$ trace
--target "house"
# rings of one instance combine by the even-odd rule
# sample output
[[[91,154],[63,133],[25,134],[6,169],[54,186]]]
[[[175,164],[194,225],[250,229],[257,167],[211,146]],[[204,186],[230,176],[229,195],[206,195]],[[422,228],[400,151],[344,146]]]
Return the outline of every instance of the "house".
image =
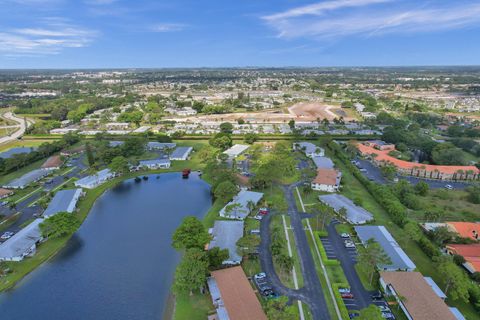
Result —
[[[468,238],[476,241],[480,240],[480,223],[476,222],[447,222],[446,225],[450,230],[456,233],[461,237],[464,238]]]
[[[373,215],[369,212],[361,207],[354,204],[352,200],[349,199],[342,195],[334,194],[330,195],[323,195],[319,196],[320,201],[328,205],[334,209],[338,214],[343,207],[346,211],[345,219],[353,224],[364,224],[369,221],[373,220]]]
[[[5,198],[13,194],[14,192],[13,190],[3,189],[5,188],[0,188],[0,199],[1,199]]]
[[[43,163],[44,164],[40,167],[47,170],[55,170],[60,169],[61,165],[62,167],[63,162],[60,156],[59,155],[55,155],[50,157]]]
[[[381,140],[372,140],[364,143],[365,145],[370,146],[376,149],[381,150],[393,150],[395,149],[395,145],[394,144],[390,144]]]
[[[226,218],[244,220],[251,212],[252,208],[256,206],[263,197],[263,193],[249,191],[245,190],[241,190],[225,207],[220,210],[219,215]]]
[[[236,266],[229,268],[211,272],[211,276],[207,281],[210,293],[216,312],[216,318],[219,320],[268,320],[255,293],[241,266]]]
[[[62,190],[57,192],[44,212],[43,215],[46,219],[60,212],[67,212],[72,213],[75,209],[77,203],[79,199],[82,194],[82,191],[79,187],[78,189]]]
[[[39,225],[45,220],[44,219],[36,219],[21,230],[10,238],[0,245],[0,261],[21,261],[24,257],[32,255],[36,252],[36,245],[43,239]]]
[[[250,147],[247,145],[236,144],[227,150],[222,153],[227,154],[230,159],[233,159],[237,157],[247,150]]]
[[[396,167],[397,171],[401,174],[422,178],[444,180],[480,180],[480,169],[475,166],[459,166],[437,165],[422,164],[401,160],[389,155],[389,152],[395,150],[395,149],[382,150],[375,148],[370,145],[359,143],[357,147],[362,155],[370,157],[375,164],[379,166],[392,165]]]
[[[380,272],[380,273],[380,283],[386,295],[394,298],[400,306],[407,319],[412,320],[425,320],[429,319],[442,320],[455,320],[464,318],[458,318],[443,300],[444,294],[435,283],[433,287],[431,281],[425,279],[421,273],[417,272]]]
[[[329,192],[337,192],[339,188],[341,179],[341,172],[334,169],[317,169],[317,175],[311,183],[311,187],[313,190]]]
[[[74,183],[76,187],[79,187],[88,189],[92,189],[102,184],[115,176],[115,174],[108,169],[104,169],[100,171],[93,175],[87,176],[79,180]]]
[[[170,156],[170,160],[187,160],[190,154],[193,150],[193,148],[191,147],[177,147],[172,153]]]
[[[317,169],[323,168],[324,169],[332,169],[334,168],[334,164],[332,160],[330,158],[323,156],[316,156],[312,158],[312,160],[314,163]]]
[[[231,221],[217,220],[211,230],[210,229],[213,240],[209,243],[208,248],[209,250],[213,248],[217,247],[221,249],[228,249],[229,254],[229,258],[222,263],[228,265],[233,265],[240,264],[242,260],[242,256],[237,253],[237,247],[236,243],[242,236],[243,238],[244,222],[242,221]]]
[[[41,179],[46,176],[50,173],[50,171],[42,168],[40,169],[36,169],[29,172],[25,174],[19,178],[15,179],[3,186],[4,188],[11,189],[23,189],[28,186],[28,185]]]
[[[150,150],[158,150],[173,149],[176,147],[176,143],[170,143],[152,142],[148,142],[147,145],[147,149]]]
[[[317,146],[312,143],[308,142],[300,142],[295,144],[295,149],[298,150],[303,151],[307,157],[311,158],[318,157],[322,157],[326,154],[325,153],[324,149]]]
[[[403,250],[384,226],[356,226],[354,228],[359,238],[365,246],[370,239],[375,240],[383,249],[390,259],[392,263],[385,265],[379,265],[378,268],[384,271],[412,271],[416,269],[416,266]]]
[[[446,250],[449,254],[454,255],[460,255],[465,259],[465,263],[462,265],[471,273],[480,272],[480,244],[450,244],[446,246]]]
[[[138,167],[141,168],[145,167],[149,169],[166,169],[170,168],[171,164],[170,160],[168,159],[154,159],[152,160],[143,160],[139,161],[139,163]]]

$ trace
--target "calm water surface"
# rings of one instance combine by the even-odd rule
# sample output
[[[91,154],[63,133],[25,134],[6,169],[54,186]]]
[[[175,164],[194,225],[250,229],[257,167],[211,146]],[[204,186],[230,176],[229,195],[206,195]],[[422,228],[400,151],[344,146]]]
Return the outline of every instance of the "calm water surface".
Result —
[[[171,248],[171,235],[186,215],[194,215],[201,218],[211,206],[210,187],[193,173],[189,180],[183,180],[178,172],[159,175],[151,175],[149,180],[136,183],[132,180],[128,180],[106,193],[98,199],[84,223],[65,248],[53,259],[43,265],[24,279],[13,290],[0,295],[0,320],[70,320],[103,319],[101,320],[161,319],[179,255]]]

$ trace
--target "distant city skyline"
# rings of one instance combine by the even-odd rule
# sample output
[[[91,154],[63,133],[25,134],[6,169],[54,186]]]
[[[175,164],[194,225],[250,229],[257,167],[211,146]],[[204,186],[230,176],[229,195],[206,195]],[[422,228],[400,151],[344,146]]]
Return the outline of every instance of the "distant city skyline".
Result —
[[[237,67],[256,66],[260,67],[399,66],[480,65],[480,5],[479,1],[371,0],[332,0],[320,1],[264,0],[246,0],[231,2],[216,0],[197,1],[193,0],[160,1],[148,0],[129,1],[123,0],[0,0],[0,68],[140,68]]]

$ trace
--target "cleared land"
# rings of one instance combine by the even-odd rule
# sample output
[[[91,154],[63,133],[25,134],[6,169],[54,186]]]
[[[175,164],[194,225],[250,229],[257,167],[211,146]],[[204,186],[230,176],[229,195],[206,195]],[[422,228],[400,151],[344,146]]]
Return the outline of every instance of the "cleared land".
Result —
[[[300,102],[288,108],[289,113],[296,119],[314,121],[318,119],[326,119],[330,121],[334,119],[339,117],[343,117],[345,121],[355,120],[349,116],[341,107],[336,106],[328,105],[318,102]]]

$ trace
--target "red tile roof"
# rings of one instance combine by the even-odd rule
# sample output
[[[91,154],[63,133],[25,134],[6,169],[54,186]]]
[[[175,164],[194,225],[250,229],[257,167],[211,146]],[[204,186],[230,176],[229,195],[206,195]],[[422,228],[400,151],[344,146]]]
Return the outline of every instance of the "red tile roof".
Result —
[[[465,238],[469,238],[475,240],[480,240],[480,223],[466,222],[447,222],[447,226],[448,225],[458,233],[461,237]]]
[[[322,169],[317,169],[317,175],[315,179],[314,178],[313,183],[317,184],[330,185],[336,185],[337,183],[338,171],[334,169],[328,169],[320,168]]]
[[[0,188],[0,198],[6,197],[6,196],[15,193],[11,190],[5,189],[4,188]]]
[[[475,271],[480,272],[480,244],[450,244],[446,246],[448,250],[455,254],[463,256],[468,264],[469,264],[473,267]]]
[[[42,166],[42,168],[56,168],[61,166],[62,165],[62,161],[60,157],[61,156],[56,155],[48,158]]]
[[[374,160],[379,161],[389,162],[399,168],[406,169],[422,169],[429,172],[438,171],[447,174],[454,174],[461,170],[464,172],[471,171],[475,173],[480,173],[480,169],[475,166],[458,166],[436,165],[423,164],[411,162],[400,160],[387,154],[392,150],[379,150],[369,146],[360,143],[356,146],[362,154],[376,154]]]

